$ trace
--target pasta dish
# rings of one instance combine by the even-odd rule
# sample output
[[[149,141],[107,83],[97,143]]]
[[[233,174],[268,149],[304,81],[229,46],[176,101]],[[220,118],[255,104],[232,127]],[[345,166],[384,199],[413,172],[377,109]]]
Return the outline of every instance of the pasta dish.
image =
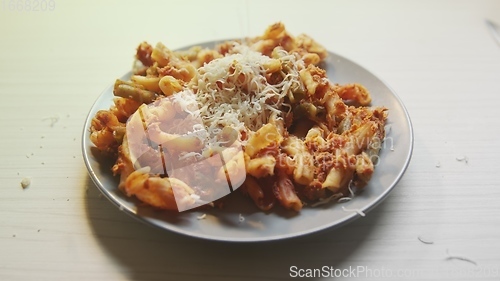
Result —
[[[114,85],[113,107],[96,112],[91,124],[91,141],[102,152],[116,160],[111,172],[120,177],[118,188],[128,196],[134,196],[146,204],[161,209],[182,211],[206,205],[222,207],[231,192],[241,192],[247,196],[264,212],[279,204],[289,210],[300,211],[305,205],[341,198],[352,192],[351,187],[362,188],[370,181],[385,134],[384,128],[387,117],[387,109],[383,107],[370,107],[371,99],[368,89],[357,83],[340,85],[328,80],[326,72],[321,66],[329,52],[307,35],[292,36],[280,22],[268,27],[263,35],[252,38],[224,42],[212,48],[193,47],[187,50],[173,51],[161,43],[154,46],[144,42],[138,46],[131,77],[127,81],[118,79]]]

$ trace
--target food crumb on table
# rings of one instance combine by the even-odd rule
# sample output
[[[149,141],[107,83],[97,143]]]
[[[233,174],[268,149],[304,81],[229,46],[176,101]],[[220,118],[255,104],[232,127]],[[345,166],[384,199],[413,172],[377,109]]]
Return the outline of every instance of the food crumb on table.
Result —
[[[447,252],[447,256],[445,260],[449,261],[450,260],[459,260],[463,261],[468,262],[477,266],[477,262],[474,261],[468,258],[460,256],[454,256],[450,255],[448,250],[447,248],[446,254]]]
[[[460,162],[464,161],[467,165],[468,163],[468,158],[467,156],[463,156],[461,157],[456,157],[456,160]]]
[[[20,183],[23,189],[27,188],[31,183],[31,180],[28,178],[23,178]]]
[[[434,242],[427,239],[423,238],[420,236],[418,236],[417,239],[421,242],[425,244],[434,244]]]
[[[49,120],[50,120],[50,127],[54,127],[54,126],[59,120],[60,119],[58,115],[56,115],[42,119],[42,121]]]

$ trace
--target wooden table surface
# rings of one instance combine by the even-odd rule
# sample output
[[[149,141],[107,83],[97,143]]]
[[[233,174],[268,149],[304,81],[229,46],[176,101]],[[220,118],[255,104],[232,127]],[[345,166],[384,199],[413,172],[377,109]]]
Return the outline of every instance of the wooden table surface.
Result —
[[[496,177],[500,172],[499,155],[500,47],[486,26],[485,18],[500,24],[500,1],[133,1],[98,1],[38,0],[16,1],[2,0],[0,10],[0,129],[0,280],[284,280],[318,269],[329,278],[363,280],[500,280],[500,185]],[[163,42],[172,49],[200,42],[260,34],[270,24],[281,20],[293,34],[307,33],[332,51],[358,62],[388,83],[405,103],[414,125],[415,143],[412,161],[404,177],[386,200],[364,218],[334,230],[297,239],[259,244],[228,244],[185,237],[142,224],[125,214],[103,197],[90,179],[82,159],[81,140],[84,121],[91,106],[103,90],[130,69],[135,47],[142,41]],[[24,190],[19,183],[27,176],[32,184]]]

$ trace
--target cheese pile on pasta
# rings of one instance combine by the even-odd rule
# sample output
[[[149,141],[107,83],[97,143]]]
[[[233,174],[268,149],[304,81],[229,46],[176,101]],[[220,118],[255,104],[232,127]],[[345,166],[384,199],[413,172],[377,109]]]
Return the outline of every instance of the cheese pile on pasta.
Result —
[[[120,177],[119,188],[129,196],[133,196],[153,207],[170,210],[183,210],[209,203],[205,198],[214,198],[200,187],[203,177],[214,178],[216,182],[231,180],[234,189],[247,195],[261,210],[269,210],[278,204],[288,209],[299,211],[306,202],[321,202],[346,196],[352,185],[362,189],[371,178],[385,132],[384,128],[388,110],[382,107],[369,107],[371,100],[368,90],[359,84],[338,85],[330,82],[320,64],[328,55],[327,51],[307,35],[291,36],[280,22],[269,27],[263,35],[243,41],[238,40],[225,42],[212,49],[196,47],[183,51],[172,51],[160,43],[153,47],[146,42],[139,44],[133,74],[129,81],[116,80],[114,91],[114,105],[108,110],[100,110],[93,119],[91,127],[91,139],[97,148],[117,159],[112,171]],[[165,153],[176,159],[177,174],[162,173],[168,160]],[[219,155],[224,167],[198,164],[202,158],[213,164],[213,155]],[[129,133],[133,128],[148,128],[148,133],[141,136]],[[184,165],[196,166],[199,172],[192,176],[187,170],[182,175]],[[211,203],[222,204],[224,198]]]

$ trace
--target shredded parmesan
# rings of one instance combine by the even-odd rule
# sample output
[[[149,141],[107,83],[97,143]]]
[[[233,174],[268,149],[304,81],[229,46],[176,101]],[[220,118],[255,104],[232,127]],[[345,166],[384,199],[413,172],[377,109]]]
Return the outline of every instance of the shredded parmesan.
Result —
[[[339,203],[351,201],[354,198],[355,194],[352,188],[352,180],[351,180],[348,185],[348,189],[350,193],[350,196],[339,198],[338,201]]]
[[[352,197],[341,197],[343,198],[339,198],[338,201],[339,203],[348,202],[352,200]]]
[[[316,202],[310,206],[315,207],[326,204],[333,200],[335,200],[342,196],[342,194],[338,193],[336,194],[334,194],[329,197],[322,199],[321,199],[317,202]]]
[[[363,212],[359,209],[350,209],[346,208],[343,206],[342,205],[342,209],[347,212],[355,212],[359,214],[360,216],[365,217],[365,213]]]
[[[195,89],[200,115],[210,135],[214,135],[225,127],[230,127],[240,132],[245,132],[249,129],[255,131],[268,123],[272,114],[276,114],[277,118],[282,118],[282,112],[279,108],[286,105],[284,101],[285,96],[290,95],[293,87],[303,87],[297,67],[304,64],[301,60],[297,60],[294,55],[288,55],[287,51],[282,51],[280,59],[281,63],[289,65],[283,81],[275,85],[267,83],[265,65],[273,59],[251,50],[247,45],[235,45],[234,50],[239,53],[227,55],[222,58],[216,59],[199,68],[199,74],[195,80],[193,88]]]
[[[205,213],[199,216],[197,216],[198,221],[199,220],[202,220],[206,218],[206,214]]]

